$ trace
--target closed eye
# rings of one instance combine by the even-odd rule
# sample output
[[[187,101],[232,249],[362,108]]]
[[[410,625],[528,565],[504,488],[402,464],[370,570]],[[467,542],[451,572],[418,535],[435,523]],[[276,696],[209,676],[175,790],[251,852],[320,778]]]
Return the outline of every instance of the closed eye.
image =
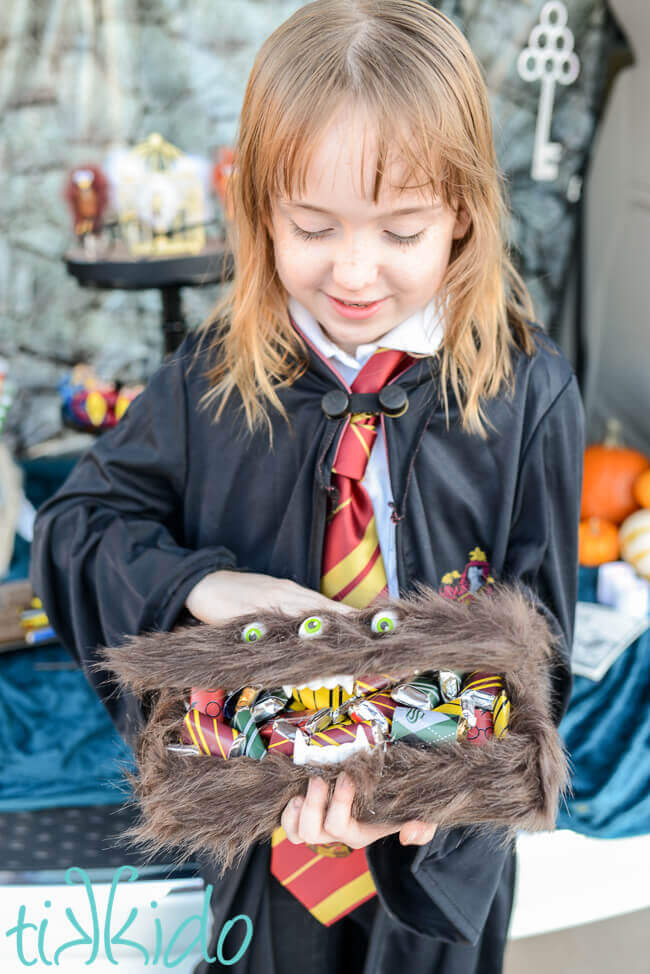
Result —
[[[425,231],[423,230],[415,234],[408,236],[402,236],[395,234],[390,231],[385,231],[391,240],[399,246],[409,246],[417,243],[423,236]],[[302,239],[311,241],[324,238],[329,233],[329,229],[317,232],[309,232],[302,229],[291,220],[291,229],[294,234]]]

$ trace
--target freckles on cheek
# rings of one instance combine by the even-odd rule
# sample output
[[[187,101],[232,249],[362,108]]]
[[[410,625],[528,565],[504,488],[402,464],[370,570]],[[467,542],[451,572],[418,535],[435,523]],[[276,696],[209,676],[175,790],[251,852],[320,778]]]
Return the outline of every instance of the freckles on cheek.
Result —
[[[290,238],[279,238],[275,251],[275,258],[278,269],[287,268],[294,273],[308,262],[309,258],[297,242]]]
[[[413,266],[411,262],[409,265],[401,267],[398,263],[394,267],[394,280],[399,289],[404,290],[411,290],[416,289],[424,285],[431,275],[424,273],[424,263],[420,266]]]

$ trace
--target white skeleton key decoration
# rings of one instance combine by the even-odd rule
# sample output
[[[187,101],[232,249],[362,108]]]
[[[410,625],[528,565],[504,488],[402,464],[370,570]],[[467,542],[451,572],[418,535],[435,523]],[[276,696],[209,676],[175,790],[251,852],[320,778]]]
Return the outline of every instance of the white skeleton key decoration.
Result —
[[[559,0],[552,0],[544,4],[540,16],[540,22],[531,30],[527,47],[521,51],[517,63],[518,73],[525,82],[541,81],[541,88],[531,172],[532,179],[539,181],[548,181],[556,179],[559,171],[558,166],[562,151],[561,143],[549,141],[556,83],[568,85],[575,81],[580,71],[580,62],[574,51],[574,37],[570,29],[566,27],[568,16],[565,4]]]

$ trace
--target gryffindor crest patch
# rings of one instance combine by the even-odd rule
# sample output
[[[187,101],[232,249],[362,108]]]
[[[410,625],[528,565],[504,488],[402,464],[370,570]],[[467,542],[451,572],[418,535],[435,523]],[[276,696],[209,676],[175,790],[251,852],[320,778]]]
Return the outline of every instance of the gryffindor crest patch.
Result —
[[[439,594],[449,599],[464,600],[470,597],[483,588],[490,591],[495,579],[490,573],[490,564],[487,560],[485,551],[477,546],[469,552],[469,559],[462,572],[455,570],[449,571],[442,576]]]

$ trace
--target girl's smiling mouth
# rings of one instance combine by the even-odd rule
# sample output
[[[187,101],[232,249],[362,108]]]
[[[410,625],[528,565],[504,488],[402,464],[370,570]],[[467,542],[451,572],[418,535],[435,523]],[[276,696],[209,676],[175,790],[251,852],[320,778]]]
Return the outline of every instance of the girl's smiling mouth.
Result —
[[[371,316],[378,309],[383,305],[386,298],[359,306],[355,304],[346,304],[328,294],[327,297],[331,304],[338,313],[345,317],[355,319],[364,319]]]

